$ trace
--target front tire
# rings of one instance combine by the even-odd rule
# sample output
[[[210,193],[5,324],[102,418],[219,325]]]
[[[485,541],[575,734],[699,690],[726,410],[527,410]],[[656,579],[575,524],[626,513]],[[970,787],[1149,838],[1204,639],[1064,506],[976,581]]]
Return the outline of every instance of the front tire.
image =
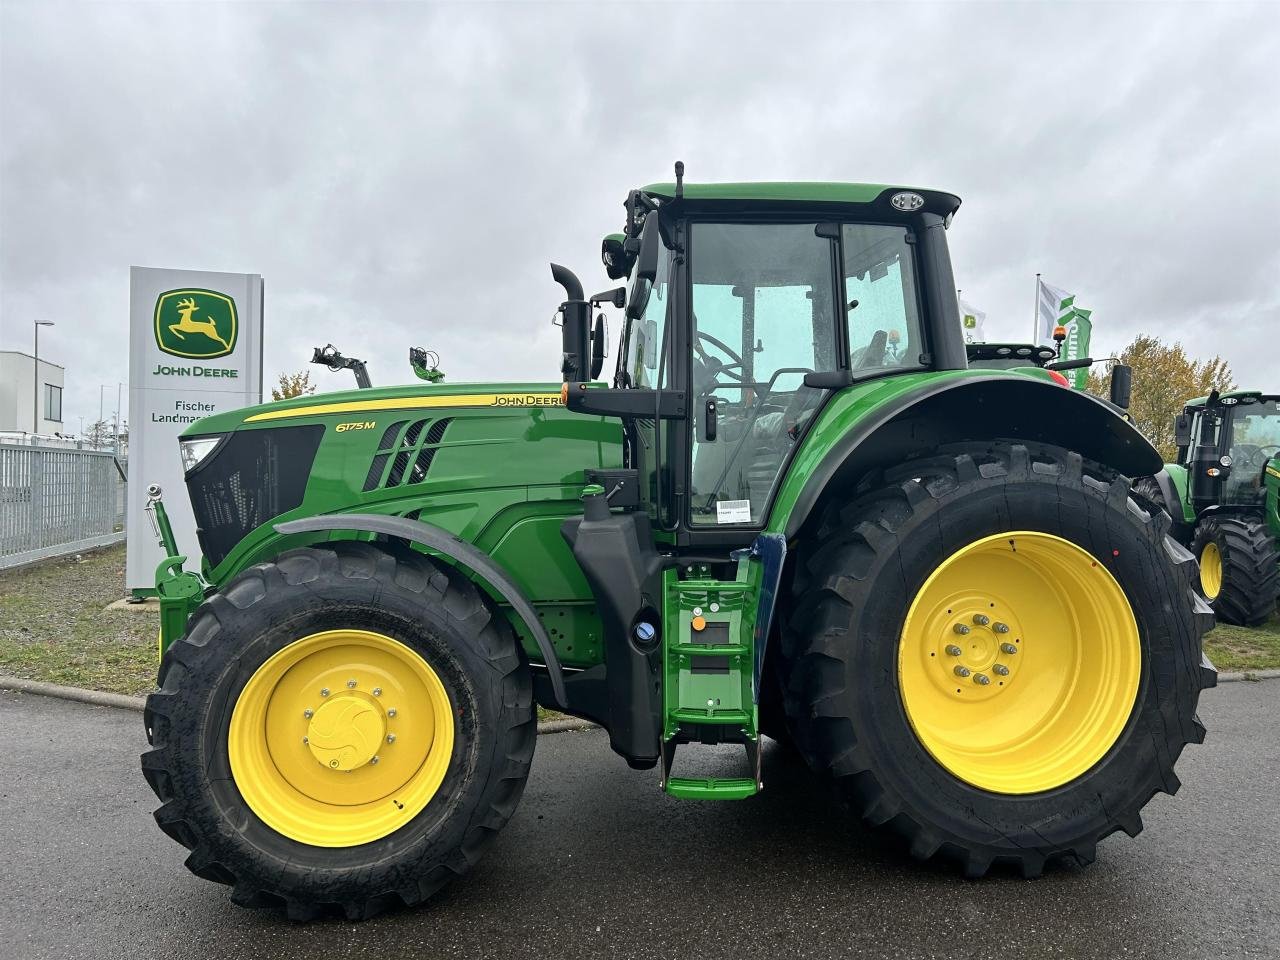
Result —
[[[162,804],[154,816],[163,830],[192,851],[185,864],[199,876],[233,886],[232,900],[243,905],[283,905],[293,920],[337,910],[350,919],[363,919],[392,904],[417,904],[473,865],[514,811],[528,776],[536,735],[530,671],[510,626],[471,582],[451,567],[406,549],[342,541],[325,547],[296,549],[243,572],[201,606],[161,663],[158,691],[147,699],[145,721],[152,750],[142,756],[143,772]]]
[[[1199,564],[1199,584],[1201,593],[1209,603],[1218,619],[1233,625],[1256,626],[1265,622],[1275,613],[1280,589],[1280,557],[1275,539],[1262,523],[1241,518],[1209,516],[1203,519],[1197,527],[1191,548]]]
[[[849,503],[831,503],[801,549],[781,657],[790,725],[810,766],[830,776],[856,812],[905,836],[912,854],[924,860],[939,852],[960,860],[971,877],[1002,861],[1035,876],[1052,857],[1092,862],[1097,841],[1120,828],[1133,836],[1141,829],[1140,810],[1158,790],[1172,794],[1179,786],[1172,768],[1184,745],[1205,736],[1195,714],[1200,688],[1213,684],[1213,670],[1202,668],[1201,639],[1213,616],[1192,590],[1195,561],[1167,535],[1169,519],[1130,500],[1127,480],[1072,453],[1049,445],[957,444],[888,472]]]

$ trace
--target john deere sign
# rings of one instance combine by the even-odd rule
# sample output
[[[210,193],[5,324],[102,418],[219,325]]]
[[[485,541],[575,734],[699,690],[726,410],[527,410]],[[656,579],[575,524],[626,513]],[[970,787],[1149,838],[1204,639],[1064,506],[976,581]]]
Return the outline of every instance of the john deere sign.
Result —
[[[199,359],[211,359],[229,355],[234,351],[238,330],[236,306],[233,297],[213,290],[188,288],[167,291],[159,295],[155,303],[155,338],[160,350],[172,356]]]
[[[196,547],[195,527],[185,492],[177,438],[187,427],[210,414],[261,402],[262,277],[255,275],[135,268],[131,271],[130,361],[130,448],[128,503],[128,552],[126,586],[135,592],[150,592],[156,565],[163,559],[145,514],[147,485],[160,484],[171,521],[185,549]],[[199,569],[198,554],[188,558],[190,568]]]

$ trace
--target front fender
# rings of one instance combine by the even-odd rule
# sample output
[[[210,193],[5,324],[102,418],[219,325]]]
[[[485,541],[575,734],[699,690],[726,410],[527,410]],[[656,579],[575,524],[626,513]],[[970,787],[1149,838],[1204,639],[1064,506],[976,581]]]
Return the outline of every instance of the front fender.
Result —
[[[273,529],[284,535],[331,531],[376,533],[412,541],[442,554],[478,575],[508,603],[523,620],[543,656],[556,701],[562,707],[567,706],[562,666],[548,634],[531,603],[509,576],[484,553],[471,544],[440,528],[422,521],[403,517],[353,513],[310,517],[276,524]]]
[[[847,388],[829,402],[797,452],[772,509],[768,528],[794,538],[829,488],[849,489],[869,471],[894,464],[948,442],[1008,439],[1055,444],[1131,477],[1155,474],[1163,468],[1162,458],[1147,438],[1103,400],[1039,378],[1011,373],[970,370],[888,378]]]

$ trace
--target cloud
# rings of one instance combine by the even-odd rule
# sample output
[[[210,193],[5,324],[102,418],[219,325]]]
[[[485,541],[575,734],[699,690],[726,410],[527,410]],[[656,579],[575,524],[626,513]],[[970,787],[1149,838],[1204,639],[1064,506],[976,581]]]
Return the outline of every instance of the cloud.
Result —
[[[620,226],[626,189],[669,176],[672,160],[684,159],[690,180],[825,179],[917,184],[954,190],[966,200],[950,234],[957,276],[967,300],[988,311],[988,335],[1015,338],[1029,331],[1037,270],[1094,309],[1099,347],[1114,350],[1139,331],[1182,340],[1194,354],[1222,353],[1242,382],[1268,385],[1267,343],[1280,318],[1277,172],[1273,63],[1280,31],[1271,5],[723,5],[111,4],[4,3],[0,21],[0,347],[28,350],[33,317],[57,321],[42,337],[42,353],[68,367],[67,426],[96,418],[99,387],[124,377],[129,264],[260,272],[267,278],[266,375],[303,368],[312,346],[329,342],[368,360],[376,383],[405,382],[409,344],[437,349],[452,380],[557,379],[559,339],[548,320],[558,299],[546,261],[571,264],[593,291],[609,285],[597,261],[600,236]],[[348,387],[349,377],[315,369],[323,388]]]

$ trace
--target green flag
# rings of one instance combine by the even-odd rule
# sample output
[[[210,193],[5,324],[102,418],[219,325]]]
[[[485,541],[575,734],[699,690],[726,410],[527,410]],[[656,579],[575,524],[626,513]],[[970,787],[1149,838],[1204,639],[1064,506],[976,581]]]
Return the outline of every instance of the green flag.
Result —
[[[1075,360],[1088,357],[1092,330],[1091,311],[1072,306],[1070,314],[1063,319],[1067,329],[1067,337],[1062,347],[1061,360]],[[1074,389],[1084,390],[1087,383],[1089,368],[1082,368],[1066,372]]]

